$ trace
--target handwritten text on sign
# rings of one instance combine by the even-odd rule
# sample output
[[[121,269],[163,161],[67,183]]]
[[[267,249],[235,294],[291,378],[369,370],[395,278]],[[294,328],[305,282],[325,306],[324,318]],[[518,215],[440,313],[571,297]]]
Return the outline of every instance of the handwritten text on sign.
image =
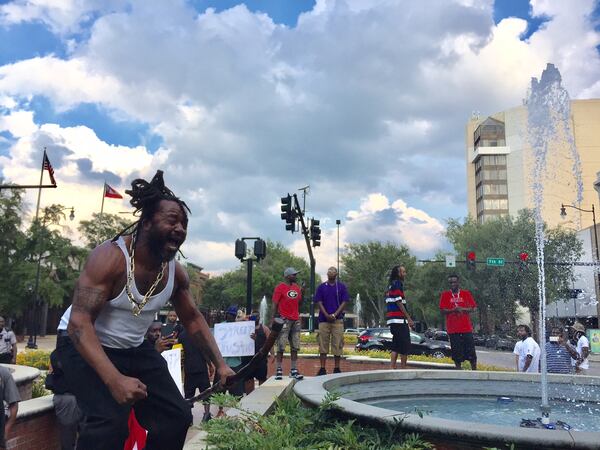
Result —
[[[244,321],[242,322],[236,322],[215,324],[214,331],[214,337],[221,353],[225,357],[247,356],[254,355],[255,344],[253,339],[249,336],[255,331],[255,321]]]

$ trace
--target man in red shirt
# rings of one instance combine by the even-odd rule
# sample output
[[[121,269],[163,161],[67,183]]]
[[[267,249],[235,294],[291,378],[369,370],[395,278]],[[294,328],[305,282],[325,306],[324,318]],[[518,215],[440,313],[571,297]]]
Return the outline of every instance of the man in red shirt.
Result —
[[[291,365],[290,378],[303,379],[297,368],[297,356],[300,344],[300,333],[301,329],[299,317],[299,306],[302,301],[302,289],[296,282],[296,277],[299,272],[293,268],[289,267],[284,270],[285,281],[277,285],[274,291],[272,299],[274,304],[274,317],[279,317],[284,319],[284,324],[279,336],[278,341],[277,366],[275,379],[280,380],[283,374],[282,367],[283,354],[287,343],[289,340],[291,353]]]
[[[469,314],[475,311],[477,306],[470,291],[459,289],[459,279],[458,275],[453,274],[448,277],[450,290],[442,292],[440,299],[440,310],[445,316],[446,324],[446,328],[449,335],[452,354],[452,358],[455,364],[457,369],[460,369],[462,362],[466,360],[470,362],[472,370],[476,370],[477,359],[473,337],[473,330]]]

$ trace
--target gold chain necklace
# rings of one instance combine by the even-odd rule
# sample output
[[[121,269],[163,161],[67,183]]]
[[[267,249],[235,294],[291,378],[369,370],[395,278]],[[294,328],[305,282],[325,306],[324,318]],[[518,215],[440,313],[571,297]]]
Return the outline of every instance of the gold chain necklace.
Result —
[[[130,249],[131,256],[130,259],[130,269],[127,278],[125,288],[127,296],[132,306],[132,314],[137,317],[141,312],[148,302],[149,297],[151,297],[164,275],[164,270],[166,266],[165,262],[161,263],[161,268],[155,280],[144,296],[141,302],[138,302],[134,297],[131,288],[132,283],[135,283],[134,277],[135,265],[134,256],[135,258],[135,248],[134,246],[135,234],[131,238]]]

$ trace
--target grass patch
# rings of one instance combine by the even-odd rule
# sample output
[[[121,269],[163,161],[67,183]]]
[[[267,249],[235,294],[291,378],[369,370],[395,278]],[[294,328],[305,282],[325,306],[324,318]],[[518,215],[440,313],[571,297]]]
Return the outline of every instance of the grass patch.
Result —
[[[361,424],[355,420],[349,420],[339,414],[335,402],[339,397],[330,393],[323,403],[317,408],[305,408],[298,398],[293,395],[278,400],[274,412],[266,417],[244,411],[237,417],[225,417],[211,420],[204,426],[207,433],[207,443],[217,449],[224,450],[279,450],[286,449],[311,450],[315,449],[324,450],[344,449],[363,450],[418,450],[433,449],[432,445],[414,434],[403,433],[400,429],[401,419],[395,425],[381,428]],[[217,394],[211,398],[211,403],[228,407],[237,407],[237,400],[228,394]]]

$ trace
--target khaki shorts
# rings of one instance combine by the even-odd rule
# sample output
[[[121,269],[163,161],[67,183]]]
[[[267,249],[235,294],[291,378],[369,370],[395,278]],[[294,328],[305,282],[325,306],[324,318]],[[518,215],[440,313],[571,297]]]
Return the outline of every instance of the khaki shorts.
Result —
[[[300,336],[301,328],[299,320],[293,321],[295,320],[284,319],[284,324],[277,341],[278,347],[278,352],[283,353],[288,342],[289,342],[291,350],[295,351],[299,350],[300,344]]]
[[[327,322],[323,322],[319,323],[319,350],[320,354],[330,354],[330,343],[331,345],[331,353],[335,356],[341,356],[343,352],[344,342],[344,328],[343,319],[338,319],[335,323]]]

